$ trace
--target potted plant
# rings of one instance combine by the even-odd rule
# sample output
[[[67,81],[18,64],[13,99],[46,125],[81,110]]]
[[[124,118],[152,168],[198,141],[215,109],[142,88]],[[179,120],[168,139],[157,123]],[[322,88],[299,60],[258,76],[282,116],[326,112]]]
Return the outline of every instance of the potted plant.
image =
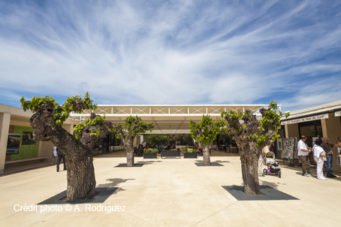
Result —
[[[145,148],[144,151],[143,157],[146,159],[156,159],[157,157],[157,153],[159,152],[158,149],[154,148]]]
[[[161,157],[180,157],[180,150],[178,149],[165,149],[161,151]]]
[[[184,158],[197,158],[197,154],[196,150],[193,149],[195,148],[187,148],[187,149],[184,153]]]

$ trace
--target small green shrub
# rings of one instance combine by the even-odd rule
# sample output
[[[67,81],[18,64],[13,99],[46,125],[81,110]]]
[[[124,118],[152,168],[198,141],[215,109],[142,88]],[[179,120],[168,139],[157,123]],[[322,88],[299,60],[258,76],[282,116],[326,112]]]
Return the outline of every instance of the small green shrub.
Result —
[[[154,148],[145,148],[144,151],[146,153],[158,153],[158,149]]]
[[[187,148],[187,153],[195,153],[195,150],[192,148]]]

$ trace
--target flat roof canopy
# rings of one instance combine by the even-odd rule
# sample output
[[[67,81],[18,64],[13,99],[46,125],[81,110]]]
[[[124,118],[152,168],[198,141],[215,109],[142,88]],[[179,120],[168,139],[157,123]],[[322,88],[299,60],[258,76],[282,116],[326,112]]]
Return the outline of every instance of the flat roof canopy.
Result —
[[[283,118],[281,124],[283,125],[292,124],[296,124],[298,123],[311,121],[325,119],[329,118],[329,113],[332,113],[335,117],[340,116],[341,116],[341,100],[325,104],[312,107],[300,110],[290,112],[290,116],[287,118]]]
[[[215,119],[219,119],[222,111],[231,111],[229,110],[242,111],[249,110],[253,112],[269,105],[263,104],[251,104],[247,105],[227,104],[208,105],[202,104],[204,105],[97,105],[96,113],[106,117],[106,120],[109,120],[115,123],[122,123],[127,116],[139,116],[145,121],[154,124],[154,131],[146,133],[149,134],[185,134],[189,133],[189,121],[199,121],[203,115],[209,115]],[[71,118],[75,123],[87,119],[90,115],[89,111],[81,114],[72,113]]]

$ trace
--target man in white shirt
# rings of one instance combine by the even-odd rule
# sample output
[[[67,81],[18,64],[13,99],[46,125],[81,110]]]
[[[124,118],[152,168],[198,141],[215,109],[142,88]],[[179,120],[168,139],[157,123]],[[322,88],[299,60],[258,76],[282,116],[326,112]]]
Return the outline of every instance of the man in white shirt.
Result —
[[[310,165],[308,156],[311,151],[311,149],[307,147],[306,140],[307,140],[306,136],[302,135],[300,141],[299,139],[297,147],[298,151],[298,157],[302,165],[302,175],[305,176],[311,176],[310,171]]]

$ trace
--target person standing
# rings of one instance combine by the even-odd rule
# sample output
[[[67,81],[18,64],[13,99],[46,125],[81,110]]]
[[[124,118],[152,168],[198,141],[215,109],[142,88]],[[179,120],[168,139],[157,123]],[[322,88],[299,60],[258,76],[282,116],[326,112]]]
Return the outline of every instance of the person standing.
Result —
[[[57,163],[57,156],[58,158],[57,147],[55,146],[53,146],[53,156],[55,159],[55,163]]]
[[[56,153],[56,156],[55,156],[57,160],[56,165],[56,169],[58,173],[59,171],[59,166],[62,160],[63,162],[63,168],[64,166],[63,170],[66,170],[65,159],[64,153],[63,155],[62,153],[55,145],[53,149],[54,156]]]
[[[339,162],[340,167],[341,165],[341,137],[338,137],[337,144],[336,144],[338,156]]]
[[[314,155],[314,159],[315,159],[317,166],[316,164],[317,179],[324,180],[326,179],[323,174],[323,166],[324,162],[326,159],[326,153],[322,146],[322,141],[321,139],[317,139],[313,148]]]
[[[267,145],[263,147],[261,154],[259,157],[258,166],[258,171],[259,175],[262,175],[263,173],[264,168],[266,167],[265,163],[266,155],[267,154],[270,152],[270,145]]]
[[[298,153],[298,157],[302,165],[302,175],[305,176],[311,176],[310,171],[310,165],[308,156],[311,151],[311,149],[307,147],[306,140],[307,140],[306,136],[302,135],[300,140],[299,140],[297,145]]]
[[[332,152],[333,145],[329,143],[329,139],[327,138],[323,138],[322,140],[322,144],[321,146],[326,153],[326,162],[327,172],[326,176],[329,178],[333,178],[337,177],[333,174],[333,150]]]

